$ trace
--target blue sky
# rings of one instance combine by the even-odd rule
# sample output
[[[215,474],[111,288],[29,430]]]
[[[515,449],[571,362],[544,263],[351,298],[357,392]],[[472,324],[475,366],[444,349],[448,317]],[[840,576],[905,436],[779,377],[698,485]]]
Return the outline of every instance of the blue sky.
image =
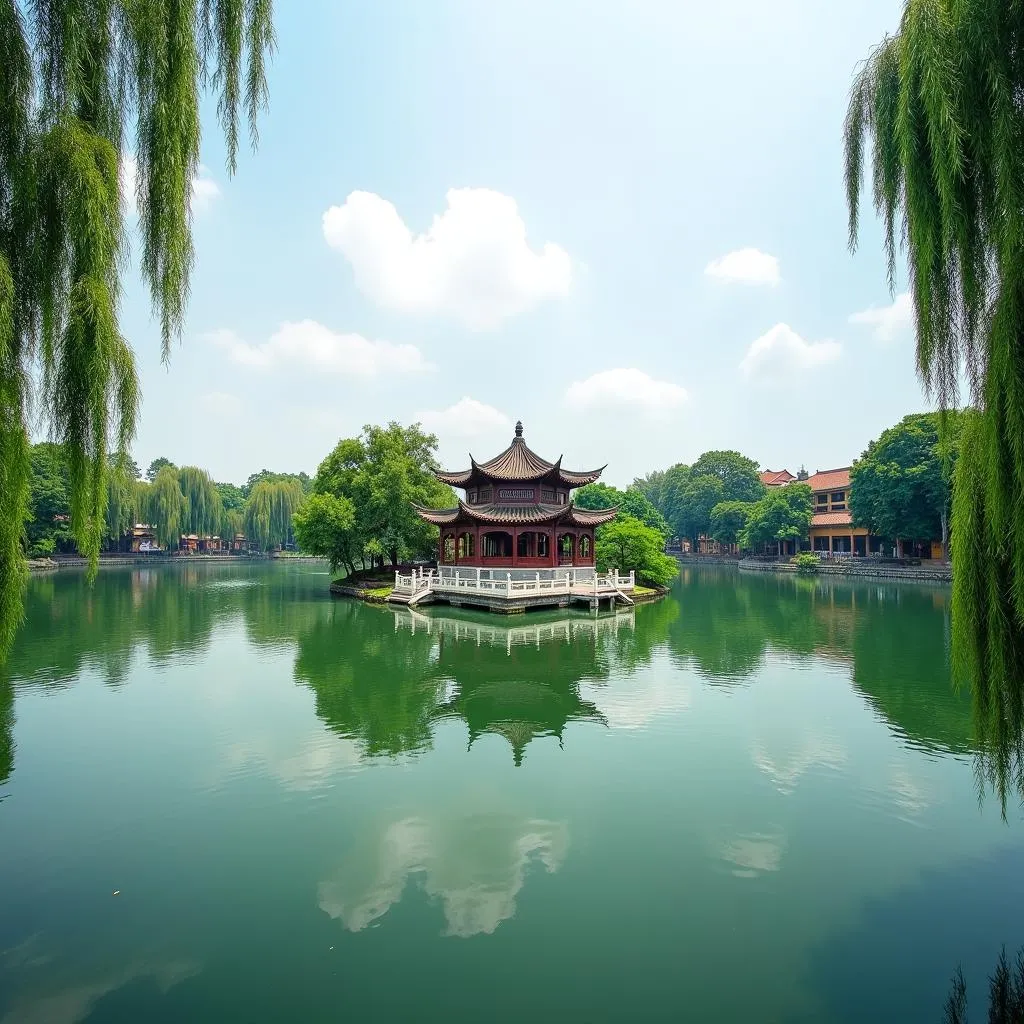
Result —
[[[715,448],[738,448],[765,466],[814,469],[849,464],[885,426],[926,405],[914,371],[912,326],[906,301],[889,296],[878,227],[869,216],[856,257],[847,250],[840,132],[854,66],[898,23],[899,0],[844,5],[811,0],[625,3],[507,1],[339,3],[277,3],[278,50],[270,70],[270,103],[256,153],[244,152],[235,178],[225,176],[223,149],[209,105],[194,223],[197,255],[187,327],[166,368],[145,291],[136,281],[126,289],[122,325],[137,352],[145,395],[135,454],[143,468],[156,455],[209,468],[217,479],[241,481],[259,468],[312,471],[337,441],[369,422],[422,420],[439,434],[441,459],[455,468],[504,448],[519,417],[531,447],[572,467],[609,463],[606,478],[617,484]]]

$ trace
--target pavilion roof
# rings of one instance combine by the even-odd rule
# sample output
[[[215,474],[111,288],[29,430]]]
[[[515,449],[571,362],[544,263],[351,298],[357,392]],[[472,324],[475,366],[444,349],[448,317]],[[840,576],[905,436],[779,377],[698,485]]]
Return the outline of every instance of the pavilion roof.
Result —
[[[543,458],[529,448],[524,439],[522,423],[517,421],[515,436],[509,446],[502,452],[488,461],[479,463],[470,455],[470,468],[462,471],[437,470],[435,474],[439,480],[452,486],[463,488],[470,486],[474,481],[486,480],[515,483],[548,479],[553,483],[559,483],[570,488],[579,487],[597,481],[605,467],[587,471],[571,471],[561,469],[561,456],[554,464]]]
[[[572,502],[564,505],[543,504],[495,504],[470,505],[460,500],[457,508],[437,510],[414,504],[415,511],[426,521],[440,526],[469,521],[491,524],[527,525],[560,522],[570,525],[585,526],[596,526],[615,518],[617,507],[596,510],[576,508]]]

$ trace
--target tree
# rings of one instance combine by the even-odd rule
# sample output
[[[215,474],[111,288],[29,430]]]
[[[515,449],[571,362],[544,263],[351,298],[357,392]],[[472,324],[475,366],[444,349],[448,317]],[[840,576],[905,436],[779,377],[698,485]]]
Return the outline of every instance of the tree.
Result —
[[[630,516],[662,534],[663,539],[667,539],[671,531],[663,516],[645,495],[636,486],[630,486],[625,492],[604,483],[598,482],[580,488],[574,492],[573,501],[576,506],[585,509],[618,508],[618,517]]]
[[[70,543],[70,471],[61,445],[45,442],[32,446],[30,453],[30,483],[29,518],[25,528],[30,554],[47,555]]]
[[[217,482],[215,485],[221,500],[222,507],[226,511],[239,511],[244,508],[245,500],[245,496],[241,488],[234,484]]]
[[[737,543],[739,534],[745,525],[755,503],[739,501],[725,501],[718,504],[713,507],[710,514],[711,529],[710,534],[714,540],[723,545],[731,545]]]
[[[690,468],[691,477],[713,476],[722,482],[723,501],[756,501],[764,495],[765,487],[760,478],[758,463],[742,455],[738,451],[728,451],[710,451],[703,454]]]
[[[634,571],[640,580],[662,586],[666,585],[679,575],[679,565],[677,561],[663,552],[664,538],[660,532],[645,525],[637,519],[627,516],[604,525],[598,530],[595,546],[596,561],[599,571],[606,571],[612,568],[627,572]]]
[[[938,413],[909,415],[872,442],[852,468],[850,506],[854,523],[867,528],[874,534],[898,540],[941,536],[944,552],[947,544],[947,526],[952,497],[950,486],[962,416],[951,412],[943,430]]]
[[[304,471],[297,474],[289,473],[279,473],[264,469],[257,473],[251,474],[241,489],[243,495],[246,499],[259,482],[278,482],[297,481],[305,494],[312,491],[312,480]]]
[[[245,506],[244,520],[246,537],[264,551],[287,545],[292,535],[292,521],[304,498],[301,482],[296,478],[281,480],[262,480],[253,487]]]
[[[805,484],[793,483],[786,486],[769,489],[764,497],[750,506],[746,522],[737,535],[741,547],[751,549],[787,540],[799,541],[807,538],[813,514],[813,499],[810,487]]]
[[[161,467],[152,482],[144,492],[146,501],[145,508],[147,521],[154,528],[158,544],[167,548],[177,547],[189,514],[188,503],[181,490],[177,470],[170,464]]]
[[[973,686],[980,744],[1003,808],[1011,784],[1024,793],[1024,509],[1020,501],[1024,486],[1024,264],[1024,107],[1019,100],[1024,86],[1024,25],[1018,4],[970,0],[916,0],[906,3],[898,32],[882,40],[854,79],[845,125],[845,171],[851,250],[857,243],[862,183],[869,145],[874,202],[882,222],[890,288],[895,286],[898,247],[905,247],[916,323],[918,370],[925,388],[945,408],[956,404],[962,369],[978,412],[964,426],[953,489],[951,552],[953,561],[952,652],[955,679]]]
[[[183,532],[196,534],[200,536],[212,535],[220,531],[223,520],[223,505],[216,485],[207,471],[193,466],[184,466],[178,472],[179,486],[186,502],[187,512],[182,526]]]
[[[690,476],[680,490],[676,506],[676,519],[672,524],[680,537],[687,537],[692,541],[695,548],[699,537],[711,533],[711,510],[726,498],[724,486],[719,476],[709,475]]]
[[[146,472],[145,477],[149,483],[153,483],[157,475],[162,468],[166,466],[176,470],[177,468],[175,464],[165,457],[160,456],[154,459],[150,464]]]
[[[320,465],[313,484],[313,493],[328,493],[348,498],[354,506],[356,517],[352,540],[360,555],[371,554],[373,562],[386,555],[394,566],[403,557],[428,555],[435,550],[437,530],[415,514],[414,503],[429,507],[449,507],[456,503],[453,491],[435,478],[437,439],[435,435],[424,433],[418,424],[406,427],[392,421],[386,427],[366,425],[358,438],[343,439]]]
[[[353,534],[355,523],[355,512],[351,502],[346,498],[327,493],[313,493],[293,515],[293,524],[296,540],[301,550],[313,555],[329,559],[332,572],[344,565],[350,575],[355,570],[352,558]]]
[[[256,119],[266,100],[265,62],[274,42],[270,0],[205,0],[201,3],[168,3],[163,0],[67,0],[24,3],[0,2],[0,442],[0,657],[6,653],[21,615],[23,569],[20,543],[29,504],[29,418],[32,408],[44,411],[53,439],[63,445],[68,459],[70,528],[94,573],[103,529],[109,451],[127,452],[135,430],[139,391],[133,351],[120,332],[118,318],[121,276],[126,254],[125,202],[121,187],[129,158],[133,161],[141,245],[139,265],[158,315],[165,359],[183,321],[193,258],[190,199],[200,151],[200,101],[207,83],[219,91],[217,110],[226,139],[229,171],[235,170],[242,107],[254,139]]]

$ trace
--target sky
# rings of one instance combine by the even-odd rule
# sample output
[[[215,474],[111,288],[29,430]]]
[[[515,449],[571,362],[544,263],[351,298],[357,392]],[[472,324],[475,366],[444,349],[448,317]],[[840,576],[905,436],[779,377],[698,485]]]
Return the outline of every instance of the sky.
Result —
[[[269,74],[270,102],[256,151],[246,150],[229,178],[212,97],[204,106],[203,165],[192,194],[196,258],[187,323],[165,366],[146,290],[133,270],[123,301],[122,328],[137,353],[144,397],[134,457],[143,468],[156,456],[208,468],[217,480],[240,482],[259,469],[312,473],[341,437],[355,436],[366,423],[419,422],[438,435],[441,463],[455,470],[503,450],[520,418],[532,449],[573,469],[608,465],[604,479],[618,485],[712,449],[737,449],[767,468],[824,469],[850,464],[885,427],[928,406],[915,375],[912,314],[903,279],[890,295],[879,228],[868,203],[857,254],[849,252],[842,168],[842,124],[855,67],[899,20],[900,0],[866,0],[854,5],[807,0],[738,0],[610,3],[561,0],[387,0],[353,3],[277,2],[277,46]]]

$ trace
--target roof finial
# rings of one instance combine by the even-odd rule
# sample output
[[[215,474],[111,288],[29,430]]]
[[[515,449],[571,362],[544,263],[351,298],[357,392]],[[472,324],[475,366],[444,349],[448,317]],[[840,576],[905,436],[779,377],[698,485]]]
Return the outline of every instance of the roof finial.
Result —
[[[523,435],[523,425],[520,419],[516,424],[515,429],[515,433],[516,437],[521,438]]]

